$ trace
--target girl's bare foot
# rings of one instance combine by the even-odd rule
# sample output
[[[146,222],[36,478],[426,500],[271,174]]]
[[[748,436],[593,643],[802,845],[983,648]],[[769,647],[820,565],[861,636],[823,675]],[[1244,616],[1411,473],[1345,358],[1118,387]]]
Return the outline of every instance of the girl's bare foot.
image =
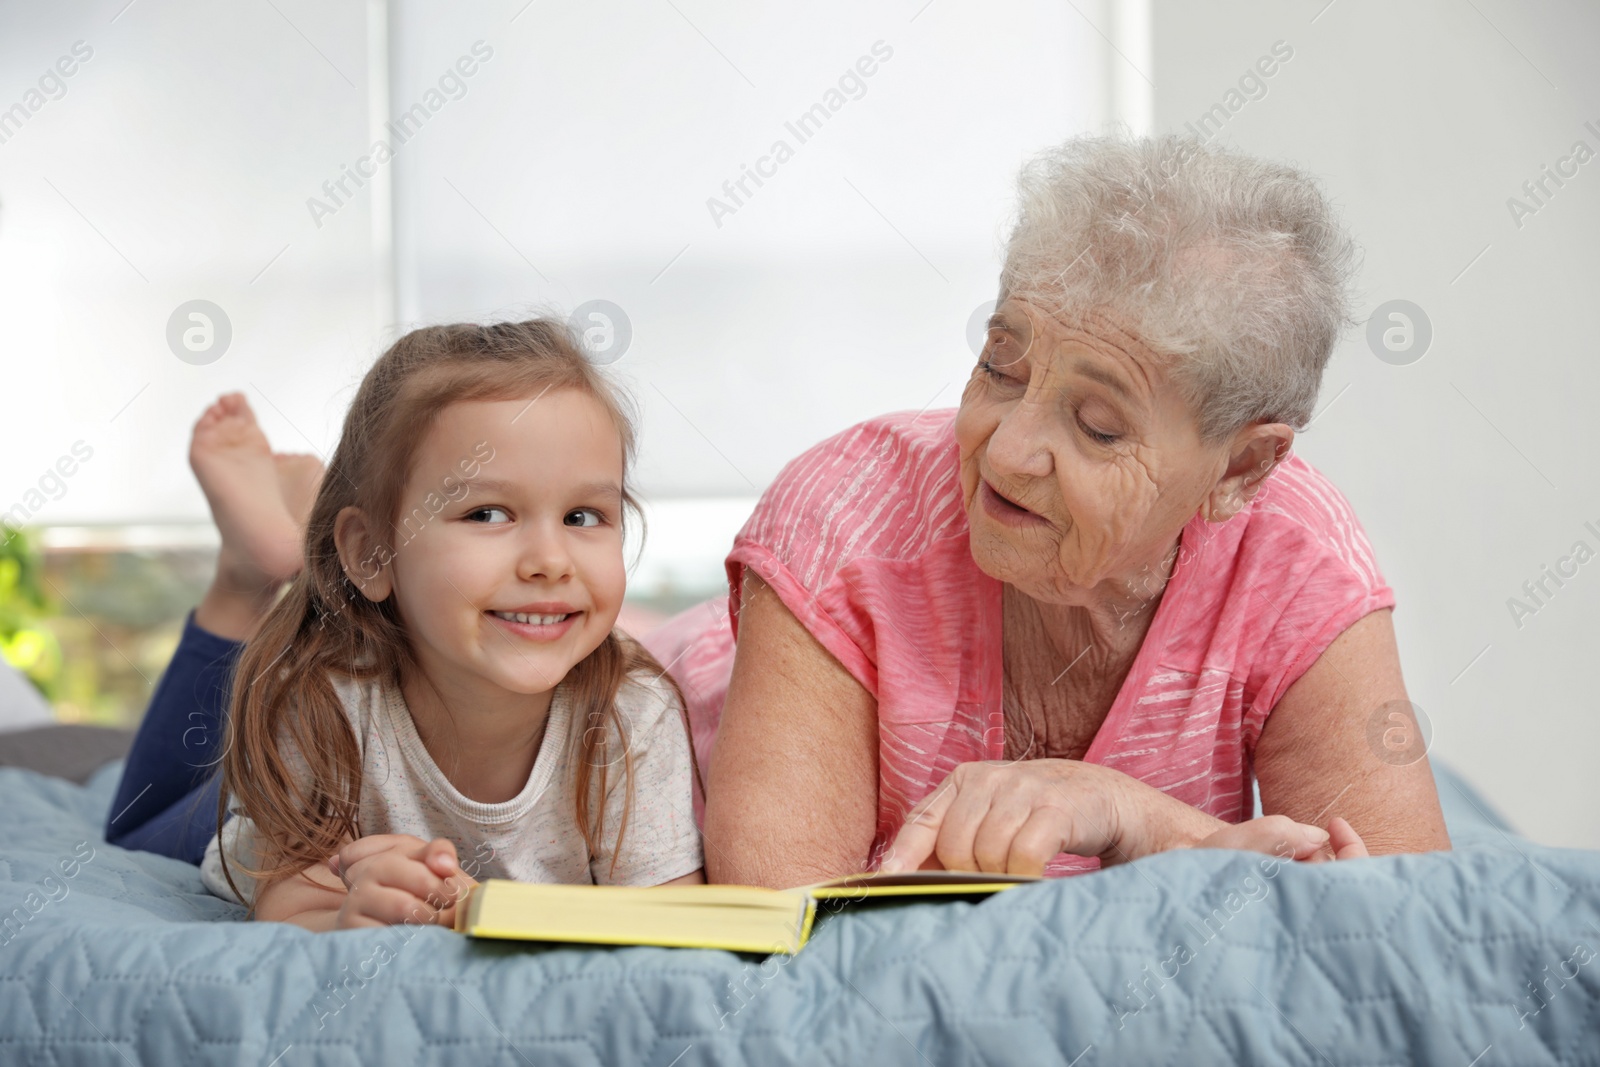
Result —
[[[195,425],[190,452],[190,463],[207,499],[221,536],[217,575],[210,590],[196,610],[196,623],[216,634],[237,640],[249,637],[285,582],[303,567],[302,524],[290,510],[280,483],[279,466],[242,393],[225,394],[205,411]],[[297,483],[304,471],[296,472]]]
[[[316,455],[296,453],[274,453],[272,457],[276,466],[280,494],[291,517],[303,536],[316,495],[319,489],[324,470],[323,462]]]

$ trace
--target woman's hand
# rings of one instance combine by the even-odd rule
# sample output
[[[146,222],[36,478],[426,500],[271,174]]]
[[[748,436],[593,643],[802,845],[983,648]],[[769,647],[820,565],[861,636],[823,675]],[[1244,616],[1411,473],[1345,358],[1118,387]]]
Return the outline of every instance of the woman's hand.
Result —
[[[349,843],[327,861],[329,870],[343,881],[348,893],[338,912],[335,927],[339,929],[421,922],[454,925],[455,903],[477,882],[461,869],[454,844],[443,837],[427,842],[410,835],[371,835]]]
[[[959,765],[932,794],[914,807],[879,867],[884,874],[931,868],[1042,876],[1047,863],[1061,851],[1101,857],[1104,863],[1122,849],[1122,816],[1118,796],[1120,787],[1111,776],[1126,778],[1097,765],[1062,759],[1042,759],[1017,762],[970,762]]]
[[[1346,820],[1336,816],[1325,831],[1311,825],[1298,823],[1284,815],[1270,815],[1227,826],[1190,846],[1197,848],[1228,848],[1270,853],[1286,860],[1317,862],[1368,857],[1366,845]]]
[[[1012,762],[976,762],[959,765],[931,795],[914,807],[879,867],[884,874],[936,868],[1039,876],[1058,852],[1099,857],[1103,868],[1179,847],[1238,848],[1306,860],[1351,858],[1367,854],[1359,836],[1340,818],[1326,831],[1294,821],[1285,816],[1270,816],[1236,825],[1228,824],[1135,779],[1098,765],[1057,758]]]

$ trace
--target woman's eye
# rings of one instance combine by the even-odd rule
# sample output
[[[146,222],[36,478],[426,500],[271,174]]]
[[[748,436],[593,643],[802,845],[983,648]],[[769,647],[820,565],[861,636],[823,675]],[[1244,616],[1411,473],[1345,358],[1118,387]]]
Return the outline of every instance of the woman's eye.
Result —
[[[1002,368],[1003,364],[992,359],[987,355],[979,360],[978,368],[989,380],[998,384],[1021,384],[1018,380],[1005,372]]]
[[[1020,338],[1010,330],[998,326],[989,328],[980,358],[1000,370],[1009,371],[1020,370],[1022,361],[1031,346],[1027,340]]]
[[[498,515],[502,517],[502,521],[509,521],[509,515],[504,509],[497,507],[482,507],[470,512],[466,517],[469,521],[480,522],[496,521],[491,519],[480,518],[480,516],[493,515]]]
[[[1085,433],[1092,439],[1101,444],[1110,444],[1115,442],[1119,439],[1119,435],[1101,432],[1094,429],[1085,423],[1080,419],[1079,424]]]
[[[568,513],[565,518],[566,526],[590,527],[601,525],[604,520],[602,514],[594,508],[580,508]]]

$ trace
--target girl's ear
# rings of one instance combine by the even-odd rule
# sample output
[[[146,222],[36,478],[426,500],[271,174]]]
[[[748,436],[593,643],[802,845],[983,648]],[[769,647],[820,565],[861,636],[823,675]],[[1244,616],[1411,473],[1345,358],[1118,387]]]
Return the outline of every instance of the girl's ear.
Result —
[[[386,544],[374,537],[363,512],[355,506],[345,506],[336,516],[334,537],[342,568],[349,579],[369,601],[381,602],[387,599],[393,590],[392,570],[389,566],[395,555]]]

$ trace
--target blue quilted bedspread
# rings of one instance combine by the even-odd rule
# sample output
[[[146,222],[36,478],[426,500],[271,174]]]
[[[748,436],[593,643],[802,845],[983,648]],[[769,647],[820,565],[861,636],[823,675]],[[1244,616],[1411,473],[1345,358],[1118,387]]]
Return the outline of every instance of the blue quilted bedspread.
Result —
[[[1438,774],[1456,852],[1263,869],[1264,857],[1221,851],[1172,852],[1088,876],[1020,888],[983,902],[854,906],[825,918],[800,955],[765,959],[716,951],[550,947],[476,943],[439,927],[312,934],[282,925],[238,922],[241,910],[207,895],[193,866],[105,845],[99,833],[120,766],[104,768],[85,788],[18,770],[0,770],[0,1064],[628,1064],[1109,1064],[1600,1064],[1600,853],[1540,847],[1507,831],[1448,771]]]

